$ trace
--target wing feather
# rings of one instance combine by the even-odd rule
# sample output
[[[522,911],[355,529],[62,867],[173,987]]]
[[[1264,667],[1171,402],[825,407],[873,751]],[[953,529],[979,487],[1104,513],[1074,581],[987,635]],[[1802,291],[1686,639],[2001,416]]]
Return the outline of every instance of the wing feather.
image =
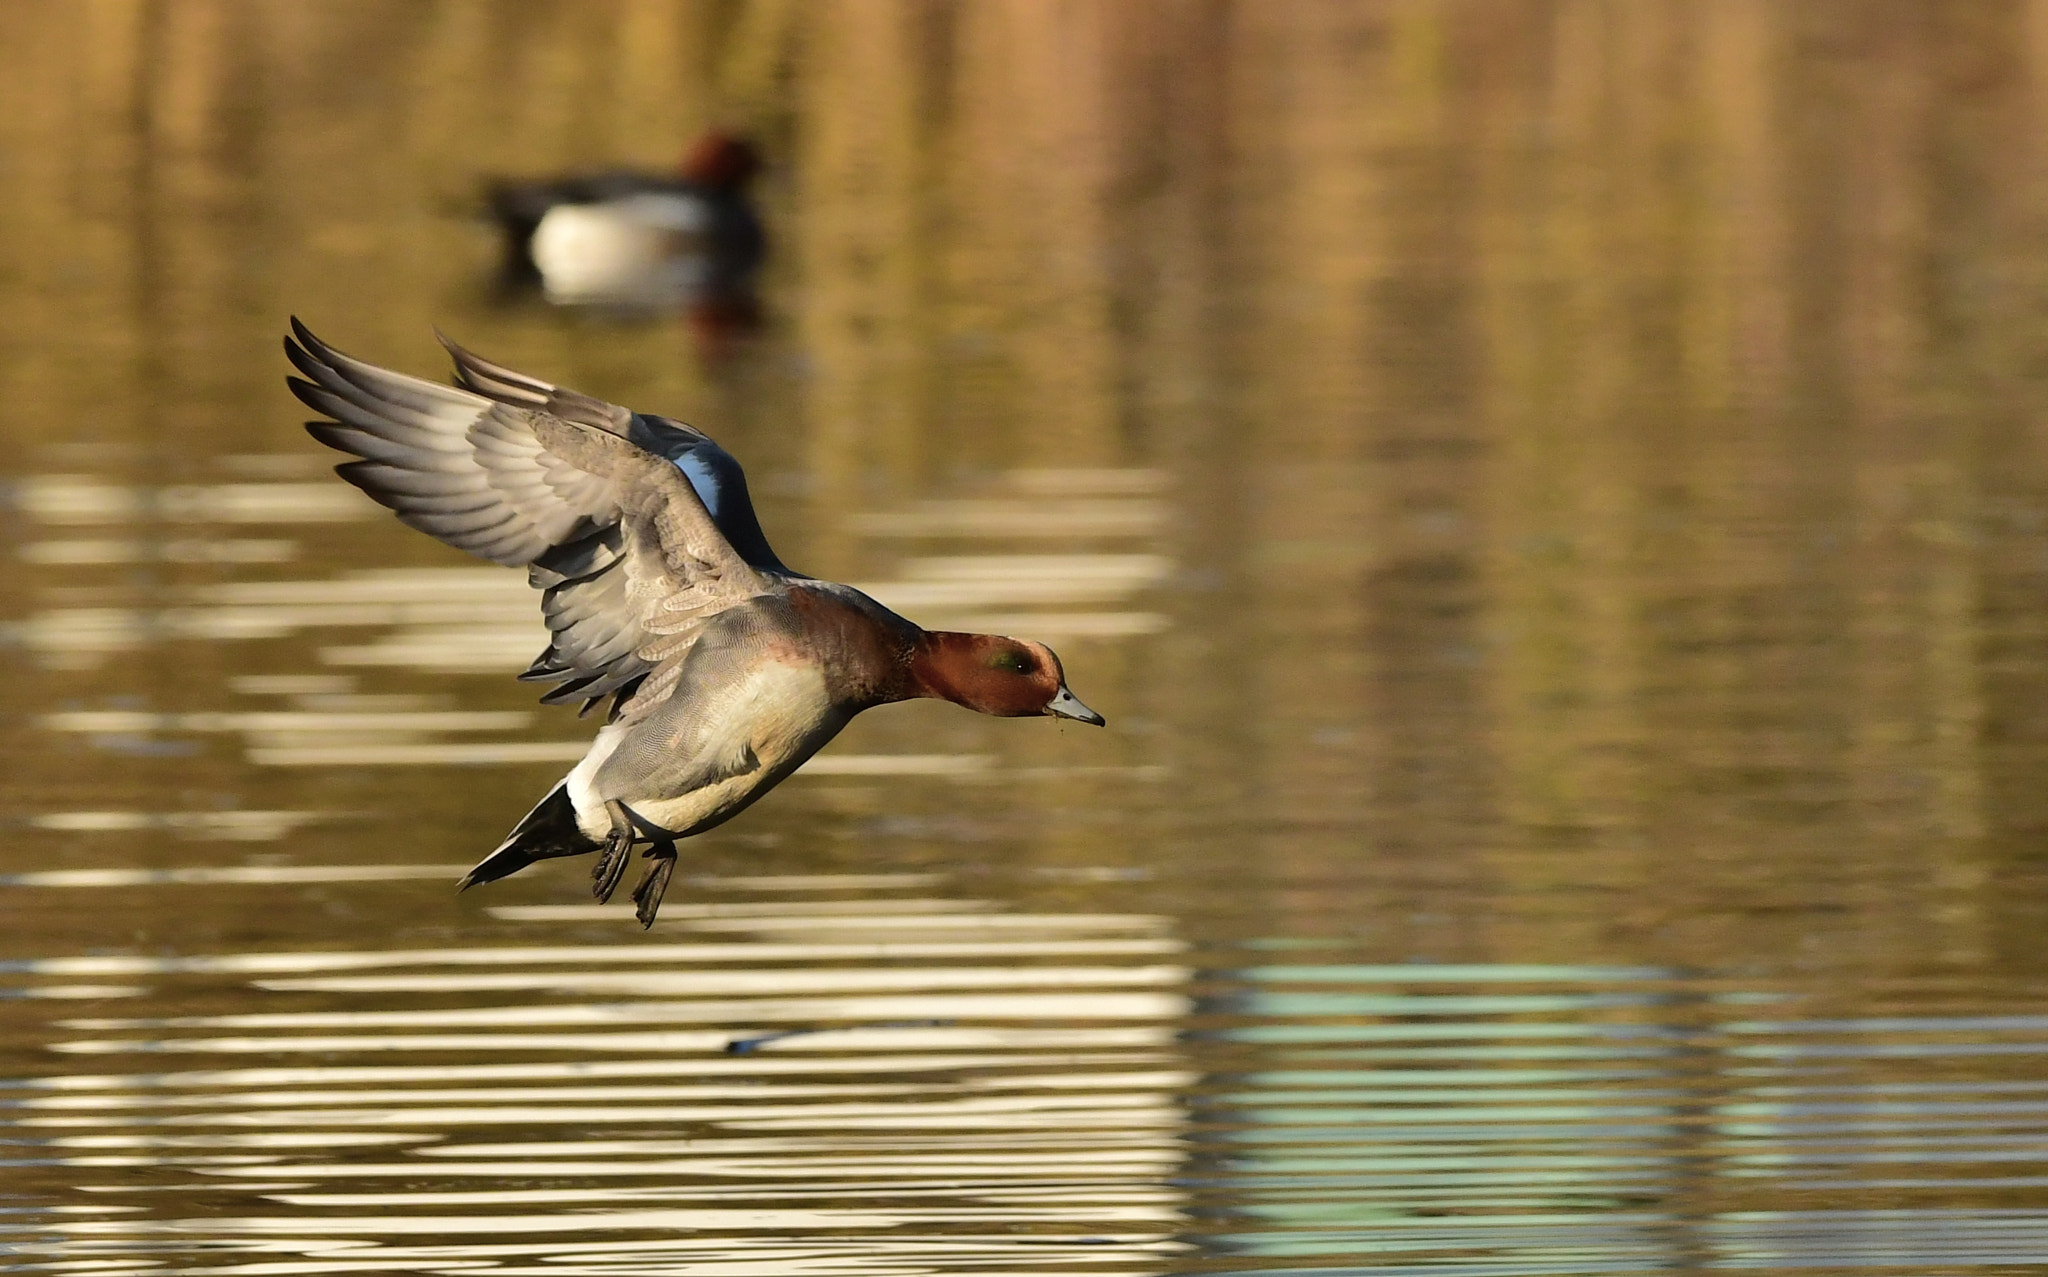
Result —
[[[309,434],[329,447],[352,453],[365,459],[403,467],[420,472],[464,473],[467,462],[461,453],[424,448],[354,427],[331,422],[310,422],[307,427]]]
[[[788,575],[760,534],[737,462],[700,432],[551,385],[474,355],[441,338],[456,362],[457,385],[439,385],[359,361],[323,343],[294,318],[285,351],[300,376],[286,379],[295,396],[331,420],[307,423],[314,439],[356,458],[337,467],[339,474],[420,531],[497,563],[527,566],[530,583],[539,589],[552,642],[520,677],[559,684],[542,698],[549,703],[614,701],[611,717],[638,718],[674,691],[683,657],[711,617],[739,602],[776,588]]]
[[[540,380],[485,359],[462,348],[437,330],[436,336],[455,362],[457,384],[484,396],[511,405],[543,410],[561,419],[593,426],[624,436],[635,416],[630,410]]]
[[[725,540],[753,567],[792,576],[768,543],[754,511],[742,467],[734,457],[703,432],[681,422],[648,414],[639,414],[513,370],[478,356],[436,333],[456,363],[458,385],[507,406],[539,410],[571,423],[592,426],[622,437],[682,469]]]
[[[459,457],[464,451],[459,437],[450,437],[432,420],[397,406],[384,409],[365,404],[356,396],[338,393],[326,387],[289,377],[287,383],[293,393],[310,407],[356,429],[426,453],[442,453]]]

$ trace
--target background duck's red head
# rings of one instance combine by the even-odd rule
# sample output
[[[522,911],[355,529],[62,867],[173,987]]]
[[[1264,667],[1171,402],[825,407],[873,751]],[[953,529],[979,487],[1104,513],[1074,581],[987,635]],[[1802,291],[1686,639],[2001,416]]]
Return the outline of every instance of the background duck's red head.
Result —
[[[711,189],[735,190],[745,185],[760,170],[761,162],[757,149],[744,138],[717,129],[703,135],[686,153],[680,167],[682,177]]]

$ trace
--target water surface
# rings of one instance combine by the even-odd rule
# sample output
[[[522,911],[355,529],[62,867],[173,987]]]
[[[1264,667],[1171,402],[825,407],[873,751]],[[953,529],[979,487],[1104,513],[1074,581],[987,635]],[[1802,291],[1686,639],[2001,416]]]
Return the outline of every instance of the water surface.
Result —
[[[28,3],[0,8],[0,448],[9,548],[0,561],[15,710],[0,726],[0,1248],[12,1270],[79,1273],[1284,1273],[1441,1275],[2048,1271],[2047,863],[2048,387],[2043,376],[2048,11],[2037,5],[1583,2],[788,4]],[[933,703],[878,710],[741,820],[695,841],[656,928],[590,901],[582,867],[556,863],[458,897],[452,883],[580,753],[590,728],[510,679],[543,643],[525,584],[399,526],[332,477],[280,381],[289,312],[359,356],[438,376],[434,323],[493,359],[708,428],[741,458],[782,557],[939,625],[1044,638],[1110,730],[985,720]],[[672,161],[711,122],[761,140],[772,251],[758,332],[503,295],[475,199],[484,175]]]

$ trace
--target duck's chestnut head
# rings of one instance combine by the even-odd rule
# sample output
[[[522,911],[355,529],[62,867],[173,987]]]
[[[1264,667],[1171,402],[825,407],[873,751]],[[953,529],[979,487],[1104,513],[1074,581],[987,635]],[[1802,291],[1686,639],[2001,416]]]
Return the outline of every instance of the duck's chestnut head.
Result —
[[[912,671],[922,695],[939,697],[995,717],[1055,716],[1099,726],[1105,724],[1104,718],[1080,702],[1066,687],[1061,662],[1049,648],[1037,642],[993,635],[937,631],[924,633],[912,655]]]

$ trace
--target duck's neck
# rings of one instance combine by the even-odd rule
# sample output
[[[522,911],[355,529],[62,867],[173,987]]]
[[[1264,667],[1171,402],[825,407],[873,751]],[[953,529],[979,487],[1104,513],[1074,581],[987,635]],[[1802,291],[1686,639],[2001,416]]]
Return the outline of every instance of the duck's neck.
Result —
[[[969,697],[978,667],[978,635],[944,631],[920,631],[911,648],[904,699],[925,698],[943,699],[972,707]]]

